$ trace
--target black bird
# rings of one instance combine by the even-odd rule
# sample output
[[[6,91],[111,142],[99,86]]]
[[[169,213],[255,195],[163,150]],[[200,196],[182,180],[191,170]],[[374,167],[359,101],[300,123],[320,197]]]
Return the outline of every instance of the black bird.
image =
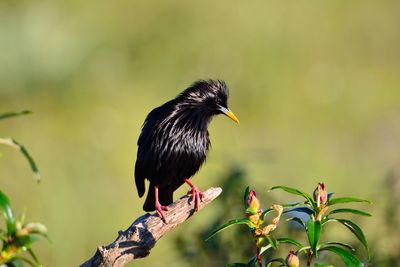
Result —
[[[139,198],[145,194],[145,178],[150,181],[147,197],[143,207],[146,212],[156,210],[160,217],[166,222],[163,211],[168,210],[166,206],[173,202],[173,192],[186,182],[192,189],[187,193],[192,194],[192,200],[195,204],[196,211],[203,194],[189,180],[199,169],[204,162],[210,146],[209,134],[207,128],[213,116],[219,114],[224,114],[239,124],[237,117],[227,107],[228,95],[228,89],[224,81],[218,80],[201,80],[196,82],[173,99],[154,109],[148,114],[143,126],[138,142],[138,149],[135,167],[135,180]]]

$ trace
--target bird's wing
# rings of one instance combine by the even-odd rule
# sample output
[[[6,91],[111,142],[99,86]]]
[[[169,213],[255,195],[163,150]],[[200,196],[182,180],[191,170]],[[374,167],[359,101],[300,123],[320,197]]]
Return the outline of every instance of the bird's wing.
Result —
[[[154,128],[161,123],[164,118],[166,113],[168,114],[171,107],[171,100],[163,105],[152,110],[147,116],[143,124],[141,133],[139,137],[137,145],[140,147],[142,145],[150,139],[151,139],[154,133]]]
[[[164,105],[154,109],[148,114],[142,127],[142,130],[137,143],[138,147],[137,157],[135,165],[135,181],[139,197],[143,196],[145,192],[145,178],[148,178],[148,174],[151,170],[155,168],[154,163],[154,155],[152,155],[152,143],[154,132],[154,127],[160,123],[163,118],[163,114],[165,113],[165,110],[167,107],[165,103]]]

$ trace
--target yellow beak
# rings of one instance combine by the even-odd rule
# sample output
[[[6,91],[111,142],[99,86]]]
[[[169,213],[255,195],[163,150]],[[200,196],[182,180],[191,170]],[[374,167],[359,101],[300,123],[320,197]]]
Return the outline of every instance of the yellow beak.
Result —
[[[224,107],[220,106],[219,110],[222,112],[231,119],[238,124],[240,124],[239,120],[238,119],[232,111]]]
[[[240,124],[239,120],[238,119],[233,112],[229,110],[226,114],[228,117],[238,124]]]

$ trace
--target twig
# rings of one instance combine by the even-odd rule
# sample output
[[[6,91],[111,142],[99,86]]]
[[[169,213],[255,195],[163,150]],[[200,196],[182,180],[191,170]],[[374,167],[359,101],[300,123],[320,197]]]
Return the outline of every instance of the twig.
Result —
[[[167,233],[191,217],[194,213],[194,203],[191,202],[191,196],[186,195],[167,207],[170,209],[165,212],[168,223],[164,223],[158,215],[146,214],[136,219],[126,231],[120,231],[117,239],[112,243],[106,246],[100,246],[93,257],[81,265],[81,267],[98,266],[123,266],[132,260],[148,256],[151,250],[159,239]],[[213,201],[222,192],[222,188],[210,188],[204,192],[204,197],[199,206],[199,210]]]

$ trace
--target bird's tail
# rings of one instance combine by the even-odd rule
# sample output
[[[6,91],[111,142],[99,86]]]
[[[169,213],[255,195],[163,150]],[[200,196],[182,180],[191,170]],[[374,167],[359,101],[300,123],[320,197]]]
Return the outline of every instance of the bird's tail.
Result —
[[[144,195],[145,191],[145,176],[143,173],[143,168],[139,166],[139,161],[137,160],[135,164],[135,169],[134,173],[135,181],[136,186],[139,197],[141,197]]]
[[[159,188],[158,193],[159,201],[161,205],[166,206],[172,203],[173,201],[173,195],[174,189],[173,189],[169,187],[161,187],[163,188]],[[143,209],[148,212],[156,210],[155,209],[155,195],[154,186],[151,182],[149,188],[148,192],[145,203],[144,202]]]

